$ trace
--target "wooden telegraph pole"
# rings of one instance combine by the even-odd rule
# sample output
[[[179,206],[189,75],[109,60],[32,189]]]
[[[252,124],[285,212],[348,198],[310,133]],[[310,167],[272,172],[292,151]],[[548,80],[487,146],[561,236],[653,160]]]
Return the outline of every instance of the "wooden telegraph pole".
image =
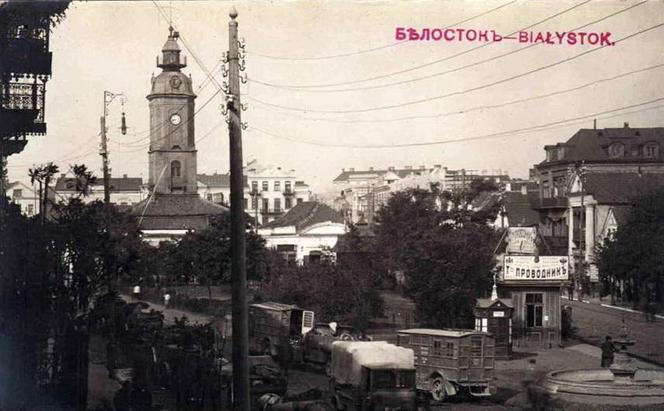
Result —
[[[233,407],[235,411],[250,411],[249,375],[248,362],[248,311],[246,293],[246,255],[244,209],[244,187],[242,163],[242,134],[240,90],[240,72],[237,12],[234,7],[230,12],[229,33],[228,72],[229,78],[227,104],[229,135],[231,202],[231,231],[232,251],[231,262],[232,284],[232,352],[233,374]]]

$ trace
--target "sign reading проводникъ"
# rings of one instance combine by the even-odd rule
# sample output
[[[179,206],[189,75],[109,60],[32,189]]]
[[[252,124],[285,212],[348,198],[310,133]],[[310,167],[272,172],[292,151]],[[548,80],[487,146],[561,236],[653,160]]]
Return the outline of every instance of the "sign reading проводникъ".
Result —
[[[565,256],[543,256],[538,258],[533,256],[505,256],[504,263],[503,280],[530,280],[553,281],[563,281],[568,279],[568,258]]]

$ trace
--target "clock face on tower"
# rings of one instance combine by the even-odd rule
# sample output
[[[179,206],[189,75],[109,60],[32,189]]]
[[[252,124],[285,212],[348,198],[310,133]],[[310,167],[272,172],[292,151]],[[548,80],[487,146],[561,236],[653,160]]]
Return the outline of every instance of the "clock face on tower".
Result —
[[[170,122],[174,125],[179,125],[181,122],[181,117],[177,114],[172,114],[170,118]]]

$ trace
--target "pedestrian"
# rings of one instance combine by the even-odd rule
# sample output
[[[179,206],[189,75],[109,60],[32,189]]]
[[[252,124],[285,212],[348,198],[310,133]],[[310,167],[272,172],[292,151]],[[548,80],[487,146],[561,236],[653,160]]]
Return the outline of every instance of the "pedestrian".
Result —
[[[604,342],[601,347],[602,356],[601,359],[601,368],[608,368],[612,365],[614,358],[614,354],[616,350],[614,345],[610,336],[606,336]]]
[[[169,303],[171,296],[169,292],[166,292],[164,295],[164,306],[167,307],[169,306]]]

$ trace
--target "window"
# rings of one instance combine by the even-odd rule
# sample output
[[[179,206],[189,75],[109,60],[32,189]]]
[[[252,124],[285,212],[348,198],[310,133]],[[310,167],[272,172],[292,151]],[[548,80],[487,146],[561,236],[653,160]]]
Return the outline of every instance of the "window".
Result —
[[[28,204],[27,209],[28,215],[30,216],[34,214],[34,205],[32,204]]]
[[[253,192],[258,192],[258,182],[256,181],[252,181],[251,184],[252,189],[250,190]]]
[[[251,209],[255,209],[254,210],[258,208],[258,200],[257,196],[252,196]]]
[[[609,156],[612,158],[624,157],[624,145],[621,143],[614,143],[609,146]]]
[[[269,199],[262,199],[262,208],[263,212],[268,212],[269,208]]]
[[[445,352],[445,356],[448,357],[454,357],[454,343],[452,342],[447,342]]]
[[[648,143],[644,148],[644,156],[648,158],[657,158],[658,156],[658,145],[654,143]]]
[[[287,193],[290,193],[291,191],[291,181],[285,181],[285,190],[283,190]]]
[[[207,194],[206,198],[207,198],[208,201],[213,201],[213,195],[211,194]]]
[[[433,347],[432,354],[435,356],[442,356],[442,341],[440,340],[434,340],[433,343]]]
[[[472,336],[471,339],[471,349],[470,353],[471,357],[482,357],[482,337],[480,336]]]
[[[268,181],[262,181],[262,191],[268,191],[269,189],[269,185]]]
[[[285,209],[290,209],[292,206],[292,199],[290,198],[286,198],[285,201]]]
[[[13,197],[14,199],[18,199],[22,198],[22,189],[14,189],[13,192]]]
[[[488,319],[486,318],[476,318],[475,321],[475,327],[476,331],[488,332]]]
[[[543,293],[526,293],[526,326],[530,328],[537,327],[542,327],[543,311]]]
[[[281,188],[280,181],[275,181],[274,184],[274,191],[281,191]]]
[[[297,200],[297,204],[299,204],[303,202],[303,199],[302,198],[298,198]]]
[[[279,198],[275,198],[274,201],[274,211],[276,212],[280,212],[281,210],[281,201]]]
[[[171,177],[180,177],[181,175],[181,163],[178,161],[176,160],[171,162]]]

